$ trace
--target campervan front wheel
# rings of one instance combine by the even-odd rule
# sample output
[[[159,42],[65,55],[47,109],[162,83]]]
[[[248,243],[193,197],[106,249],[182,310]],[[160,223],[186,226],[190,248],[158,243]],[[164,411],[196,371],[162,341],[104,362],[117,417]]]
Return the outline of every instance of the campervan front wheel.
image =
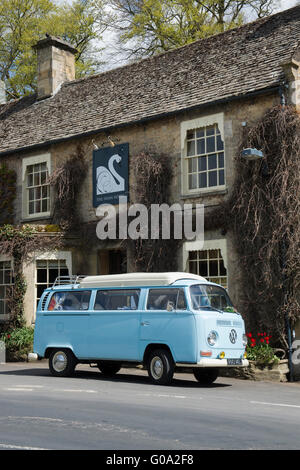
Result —
[[[202,368],[204,369],[198,368],[193,369],[194,375],[198,382],[204,385],[209,385],[213,383],[218,377],[218,369],[216,368]]]
[[[72,351],[68,349],[56,349],[51,352],[49,359],[49,368],[52,375],[56,376],[65,377],[70,376],[73,374],[76,364],[76,359]]]
[[[153,383],[161,385],[165,385],[169,384],[172,380],[174,372],[174,362],[171,354],[166,350],[162,349],[160,350],[155,350],[151,352],[148,361],[148,373],[150,378]]]

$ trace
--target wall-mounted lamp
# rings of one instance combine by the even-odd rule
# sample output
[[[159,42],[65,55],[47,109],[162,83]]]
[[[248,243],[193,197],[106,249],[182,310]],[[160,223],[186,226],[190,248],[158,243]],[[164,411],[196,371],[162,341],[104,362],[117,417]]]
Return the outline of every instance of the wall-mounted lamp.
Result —
[[[114,138],[114,141],[110,135],[106,135],[107,140],[102,142],[101,144],[97,144],[93,138],[91,142],[91,143],[94,149],[97,150],[106,145],[108,145],[112,147],[115,147],[116,143],[120,141],[120,139],[116,138]]]
[[[109,135],[107,138],[108,140],[108,142],[112,148],[113,147],[115,146],[115,143]]]
[[[243,149],[241,153],[242,157],[248,160],[258,160],[264,157],[263,152],[254,148],[245,148],[247,149]]]

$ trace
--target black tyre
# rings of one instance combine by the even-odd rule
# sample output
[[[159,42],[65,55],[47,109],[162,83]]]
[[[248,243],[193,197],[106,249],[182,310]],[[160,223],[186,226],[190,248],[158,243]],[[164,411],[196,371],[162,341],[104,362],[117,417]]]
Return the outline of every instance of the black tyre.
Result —
[[[102,361],[104,362],[98,362],[97,364],[100,371],[106,376],[113,376],[118,373],[121,368],[121,364],[119,363],[112,363],[106,362]]]
[[[64,377],[71,376],[74,372],[77,362],[75,357],[72,351],[68,349],[56,349],[51,352],[49,359],[49,368],[52,375],[57,376]]]
[[[209,385],[211,384],[217,379],[218,375],[218,369],[214,368],[213,369],[205,368],[201,369],[196,367],[193,371],[194,375],[198,382],[204,385]]]
[[[148,361],[147,367],[149,376],[152,382],[159,385],[165,385],[169,384],[172,380],[174,372],[175,365],[174,364],[173,358],[169,351],[162,349],[151,351]]]

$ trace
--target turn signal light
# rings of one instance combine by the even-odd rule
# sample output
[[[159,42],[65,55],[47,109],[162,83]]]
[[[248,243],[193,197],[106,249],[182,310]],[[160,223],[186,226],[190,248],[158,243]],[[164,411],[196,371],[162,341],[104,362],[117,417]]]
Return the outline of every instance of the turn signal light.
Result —
[[[225,352],[223,351],[219,354],[219,358],[221,359],[225,358]]]
[[[246,351],[243,355],[243,358],[246,359],[247,357],[247,353]]]
[[[212,356],[212,352],[210,351],[200,351],[200,355],[204,357],[210,357]]]

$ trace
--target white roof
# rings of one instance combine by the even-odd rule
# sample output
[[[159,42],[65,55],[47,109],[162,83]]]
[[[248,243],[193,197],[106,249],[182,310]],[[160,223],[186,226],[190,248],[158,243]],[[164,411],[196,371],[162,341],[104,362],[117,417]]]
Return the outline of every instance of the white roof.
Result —
[[[202,283],[208,281],[204,278],[191,273],[179,272],[155,273],[136,273],[131,273],[110,275],[88,276],[80,281],[80,288],[107,287],[116,287],[139,286],[151,286],[170,285],[177,281],[185,279],[198,281]]]

